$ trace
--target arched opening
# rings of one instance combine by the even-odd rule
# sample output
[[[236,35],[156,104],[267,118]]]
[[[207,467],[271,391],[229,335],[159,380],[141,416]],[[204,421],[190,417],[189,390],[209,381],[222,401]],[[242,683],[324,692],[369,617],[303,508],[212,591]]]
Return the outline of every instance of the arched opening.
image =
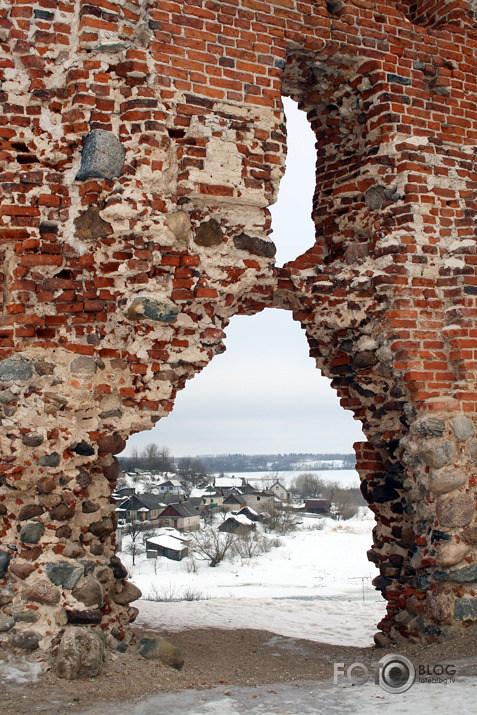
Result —
[[[224,473],[222,480],[236,486],[239,500],[244,480],[254,486],[259,478],[265,491],[275,478],[287,488],[302,474],[357,489],[359,475],[352,469],[327,469],[341,460],[323,460],[321,467],[306,458],[307,454],[337,455],[353,453],[353,443],[363,438],[359,425],[340,405],[328,378],[321,377],[309,355],[305,336],[288,311],[266,310],[253,316],[233,316],[227,329],[226,350],[178,394],[172,414],[152,431],[132,438],[127,453],[154,441],[169,448],[175,458],[223,453],[261,455],[296,453],[291,470],[264,468],[259,472]],[[301,618],[313,619],[315,640],[346,639],[338,625],[346,602],[352,600],[360,612],[361,631],[349,635],[349,643],[369,644],[377,621],[383,616],[383,602],[371,586],[375,567],[365,559],[373,518],[355,518],[352,522],[332,521],[329,512],[324,518],[299,508],[299,529],[275,538],[278,544],[264,555],[250,542],[217,569],[209,570],[203,551],[198,558],[183,557],[179,562],[165,554],[159,541],[168,539],[164,530],[178,524],[172,519],[149,539],[149,559],[140,554],[140,536],[126,534],[123,544],[124,560],[147,600],[169,602],[207,599],[207,610],[200,616],[200,606],[162,604],[162,624],[203,622],[208,613],[212,626],[224,611],[231,609],[231,599],[242,598],[240,613],[226,621],[236,627],[264,627],[272,621],[281,621],[281,634],[290,634]],[[288,147],[287,171],[280,189],[279,200],[272,209],[278,265],[313,246],[315,238],[311,211],[315,186],[315,137],[304,114],[291,99],[286,99]],[[157,609],[147,603],[142,605],[139,622],[158,625]],[[217,512],[213,529],[220,525],[218,505],[201,513],[200,532],[210,530],[210,513]],[[192,489],[191,494],[201,494],[213,504],[203,484],[201,489]],[[286,617],[291,602],[296,615]],[[267,602],[267,608],[258,609],[258,600]],[[271,544],[273,535],[265,530],[264,536]],[[213,474],[212,484],[219,484],[218,473]],[[153,554],[154,538],[161,549]],[[148,489],[147,477],[140,489]],[[188,549],[193,550],[184,531]],[[192,545],[197,537],[191,532]]]

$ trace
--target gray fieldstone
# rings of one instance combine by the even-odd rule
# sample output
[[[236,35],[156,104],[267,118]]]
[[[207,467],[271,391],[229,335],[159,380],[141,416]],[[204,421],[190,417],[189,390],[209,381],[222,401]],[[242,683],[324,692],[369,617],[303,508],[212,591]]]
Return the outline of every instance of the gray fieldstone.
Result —
[[[100,520],[92,523],[88,526],[88,531],[93,534],[99,538],[103,538],[109,536],[114,530],[114,526],[112,521],[109,517],[105,517]]]
[[[181,671],[184,664],[184,660],[179,650],[165,639],[154,634],[146,634],[137,642],[137,652],[144,658],[150,660],[158,660],[162,663]]]
[[[22,610],[18,607],[12,609],[12,615],[16,623],[27,623],[31,624],[35,623],[40,619],[40,615],[38,611],[26,610]]]
[[[61,503],[51,509],[49,513],[50,519],[56,521],[65,521],[71,519],[74,515],[74,510],[65,504]],[[70,538],[66,536],[65,538]]]
[[[158,301],[148,298],[136,298],[129,307],[127,311],[127,316],[132,320],[150,319],[159,322],[171,323],[176,321],[179,310],[177,306],[166,302]]]
[[[17,402],[18,398],[11,390],[3,390],[0,394],[0,403],[6,404],[12,402]]]
[[[383,204],[386,200],[386,194],[384,188],[380,186],[376,186],[370,188],[365,195],[365,202],[366,206],[372,210],[376,210],[381,208]],[[327,7],[329,6],[338,7],[341,9],[345,4],[336,0],[332,2],[327,3]],[[333,11],[329,9],[329,12],[335,13],[337,10]]]
[[[7,605],[12,602],[14,597],[14,593],[12,589],[8,586],[0,586],[0,607]]]
[[[36,650],[39,647],[39,643],[41,639],[40,635],[32,631],[25,631],[15,634],[12,640],[12,646],[23,650],[30,651]]]
[[[20,534],[20,538],[23,543],[32,544],[38,543],[42,536],[45,530],[43,523],[39,522],[31,522],[24,525],[21,530]]]
[[[0,381],[6,382],[11,381],[17,382],[18,381],[22,382],[28,380],[32,377],[33,371],[32,365],[26,358],[18,356],[6,359],[0,362]]]
[[[446,471],[441,470],[437,471],[433,471],[431,475],[429,485],[430,489],[435,495],[439,495],[459,489],[466,484],[466,477],[464,472],[458,470],[456,471]]]
[[[421,445],[418,453],[423,462],[435,469],[439,469],[445,466],[451,462],[455,453],[454,445],[450,442],[446,441],[430,440]]]
[[[22,441],[23,445],[30,447],[35,447],[39,446],[43,443],[44,439],[42,435],[35,433],[29,433],[22,436]]]
[[[136,586],[129,582],[126,582],[123,584],[116,583],[111,592],[111,595],[115,603],[125,606],[141,597],[142,593]]]
[[[240,250],[246,251],[250,254],[268,258],[273,258],[276,253],[276,246],[272,241],[268,241],[258,237],[253,237],[243,233],[240,234],[233,239],[235,247]]]
[[[60,462],[60,455],[56,452],[52,452],[54,453],[46,454],[39,458],[38,463],[40,466],[49,467],[57,467]]]
[[[455,436],[458,441],[463,441],[474,435],[474,431],[471,423],[469,419],[463,415],[459,415],[452,419],[452,425]]]
[[[432,437],[440,437],[444,434],[445,428],[445,421],[439,418],[431,417],[433,418],[420,418],[413,423],[411,427],[411,431],[418,434],[423,437],[427,438]]]
[[[10,554],[9,553],[2,550],[0,550],[0,578],[2,578],[6,573],[8,569],[11,558]]]
[[[102,612],[98,609],[80,610],[82,609],[71,609],[66,611],[67,619],[69,623],[77,625],[100,624],[103,616]]]
[[[98,367],[96,362],[93,358],[85,356],[81,356],[74,359],[70,364],[69,369],[72,374],[93,376],[96,372]]]
[[[471,439],[467,444],[467,449],[470,459],[474,465],[477,465],[477,439]]]
[[[77,601],[79,601],[88,607],[101,605],[104,595],[102,586],[96,579],[89,579],[82,585],[73,589],[72,594]]]
[[[471,544],[476,544],[477,542],[477,525],[473,525],[466,529],[462,532],[462,537],[465,542]]]
[[[47,575],[49,579],[54,585],[59,586],[65,589],[73,589],[76,585],[83,574],[83,567],[67,562],[55,562],[53,563],[47,563],[45,569]]]
[[[446,497],[439,501],[436,508],[437,517],[440,527],[454,528],[466,526],[472,522],[476,512],[474,499],[470,494],[464,493]]]
[[[190,219],[188,214],[182,211],[178,211],[167,216],[166,222],[169,229],[179,241],[188,242],[190,234],[191,224]]]
[[[13,617],[6,615],[0,615],[0,633],[4,633],[9,631],[14,627],[15,623],[15,621]]]
[[[477,617],[477,598],[460,598],[455,600],[455,609],[454,614],[456,620],[475,620]]]
[[[119,176],[124,165],[125,157],[125,149],[116,136],[109,132],[99,129],[93,131],[86,136],[81,156],[81,161],[80,168],[74,180],[81,181],[90,178],[105,178],[109,179]]]
[[[461,583],[472,582],[477,581],[477,564],[473,564],[473,565],[452,571],[440,572],[442,571],[436,571],[432,574],[434,578],[439,581],[455,581]]]
[[[89,629],[78,627],[66,629],[59,646],[56,664],[56,674],[61,678],[72,680],[96,677],[101,671],[105,653],[104,644],[100,636]]]

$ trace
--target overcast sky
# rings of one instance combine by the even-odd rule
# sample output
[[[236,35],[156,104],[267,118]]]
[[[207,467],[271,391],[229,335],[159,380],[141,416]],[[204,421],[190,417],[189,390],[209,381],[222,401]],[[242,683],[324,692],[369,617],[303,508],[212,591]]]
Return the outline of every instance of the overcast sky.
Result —
[[[227,330],[226,352],[218,356],[178,394],[173,412],[167,418],[160,420],[153,430],[135,435],[129,439],[125,454],[135,447],[141,449],[150,442],[169,447],[175,457],[228,453],[249,453],[336,452],[351,453],[353,442],[364,439],[360,426],[339,404],[338,398],[309,356],[304,333],[288,311],[268,309],[255,316],[233,317]],[[285,100],[288,134],[288,151],[286,175],[281,183],[278,203],[272,208],[274,231],[273,238],[277,246],[277,265],[281,265],[301,254],[314,243],[311,215],[315,157],[314,139],[305,116],[291,100]]]

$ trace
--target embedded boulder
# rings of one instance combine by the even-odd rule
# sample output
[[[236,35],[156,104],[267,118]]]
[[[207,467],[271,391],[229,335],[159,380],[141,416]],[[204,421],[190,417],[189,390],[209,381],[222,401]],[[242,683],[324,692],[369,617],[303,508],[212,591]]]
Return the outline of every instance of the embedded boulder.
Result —
[[[105,652],[104,643],[100,635],[86,628],[76,627],[66,629],[59,646],[56,664],[56,673],[58,677],[71,680],[95,677],[101,673]]]

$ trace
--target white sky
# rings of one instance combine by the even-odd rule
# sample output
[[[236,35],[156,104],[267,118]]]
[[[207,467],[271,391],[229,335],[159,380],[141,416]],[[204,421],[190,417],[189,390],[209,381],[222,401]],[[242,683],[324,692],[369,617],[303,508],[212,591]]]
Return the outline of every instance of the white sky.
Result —
[[[232,453],[352,452],[352,443],[364,439],[359,423],[353,420],[351,413],[341,408],[337,397],[308,354],[308,347],[304,333],[288,311],[267,310],[255,316],[235,316],[227,329],[226,352],[218,356],[178,394],[172,414],[159,422],[153,430],[132,436],[128,441],[126,453],[152,442],[169,447],[174,456]],[[313,245],[314,234],[311,216],[315,158],[314,139],[304,113],[299,111],[295,103],[285,99],[288,134],[287,172],[280,186],[279,201],[271,208],[274,228],[273,239],[277,246],[277,266],[293,259]]]

